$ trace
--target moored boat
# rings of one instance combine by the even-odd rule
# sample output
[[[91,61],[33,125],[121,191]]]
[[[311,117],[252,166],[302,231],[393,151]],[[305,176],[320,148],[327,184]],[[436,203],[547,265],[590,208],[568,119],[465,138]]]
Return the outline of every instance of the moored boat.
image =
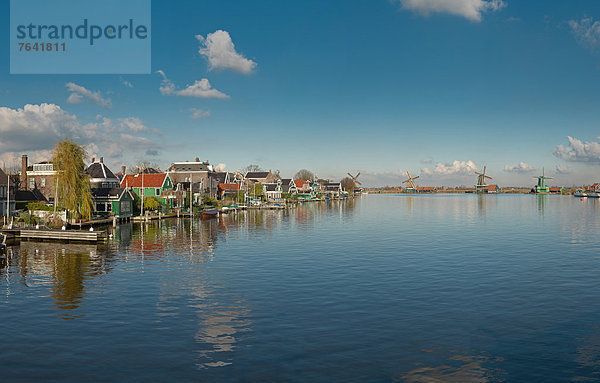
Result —
[[[212,208],[208,209],[205,209],[201,211],[201,216],[204,218],[208,218],[215,217],[218,215],[219,211],[217,208]]]

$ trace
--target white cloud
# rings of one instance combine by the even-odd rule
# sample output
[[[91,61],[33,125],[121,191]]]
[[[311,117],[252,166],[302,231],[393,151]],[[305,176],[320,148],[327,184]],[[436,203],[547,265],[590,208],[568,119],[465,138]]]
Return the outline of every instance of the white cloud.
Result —
[[[200,119],[205,118],[210,116],[211,114],[209,110],[204,110],[193,108],[190,109],[192,119]]]
[[[112,101],[108,98],[104,98],[100,91],[94,92],[89,90],[82,86],[70,82],[65,85],[71,93],[67,100],[68,103],[77,104],[82,103],[86,99],[99,105],[105,108],[110,108],[112,105]]]
[[[120,82],[125,86],[129,88],[133,88],[133,84],[130,82],[126,80],[121,77],[120,78]]]
[[[556,168],[556,172],[559,174],[571,174],[572,172],[572,170],[568,167],[560,165],[557,165]]]
[[[463,17],[476,22],[482,21],[483,13],[497,11],[507,6],[502,0],[392,0],[393,2],[400,3],[403,9],[415,12],[427,16],[432,13],[446,13]]]
[[[600,163],[600,142],[584,142],[576,138],[568,136],[569,144],[566,146],[562,145],[558,145],[555,149],[553,154],[557,157],[567,161],[576,162]]]
[[[518,173],[528,173],[536,170],[537,169],[535,166],[528,164],[524,162],[520,162],[516,165],[506,165],[504,166],[504,170],[505,172]]]
[[[177,90],[174,83],[168,79],[163,70],[159,70],[157,71],[163,78],[159,89],[162,95],[173,95],[186,97],[207,98],[214,98],[227,99],[231,97],[213,88],[212,87],[208,79],[197,80],[192,84],[181,90]]]
[[[154,131],[147,128],[138,118],[130,117],[117,119],[116,123],[112,120],[98,115],[95,122],[87,123],[82,122],[75,115],[63,110],[60,106],[53,104],[29,105],[16,109],[0,107],[0,151],[3,160],[19,158],[23,154],[27,154],[34,160],[46,160],[50,158],[52,149],[57,142],[67,137],[85,146],[89,151],[90,156],[103,156],[108,160],[144,152],[150,149],[158,150],[163,148],[165,144],[140,134]]]
[[[224,163],[220,163],[215,167],[215,171],[220,172],[226,171],[225,170],[227,165]]]
[[[136,133],[138,132],[147,131],[148,127],[144,125],[142,121],[138,118],[132,117],[128,117],[126,118],[122,118],[118,119],[119,122],[121,126],[128,129],[132,132]]]
[[[207,58],[209,65],[209,70],[218,69],[230,69],[234,71],[246,74],[252,73],[257,65],[255,62],[246,58],[235,50],[235,46],[228,32],[222,30],[218,30],[213,33],[209,33],[206,37],[199,35],[196,36],[200,43],[199,54]]]
[[[600,21],[596,21],[592,18],[584,18],[579,21],[575,20],[570,20],[569,23],[571,30],[578,42],[589,49],[593,51],[600,46]]]
[[[435,168],[432,170],[428,168],[422,168],[421,171],[424,175],[471,175],[478,170],[474,162],[469,160],[467,161],[460,161],[456,160],[451,163],[441,164],[443,163],[437,163]]]

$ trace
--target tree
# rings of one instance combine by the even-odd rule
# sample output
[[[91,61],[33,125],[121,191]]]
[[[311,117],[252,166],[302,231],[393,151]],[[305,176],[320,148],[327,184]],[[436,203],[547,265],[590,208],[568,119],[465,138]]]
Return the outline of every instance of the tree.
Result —
[[[137,173],[138,171],[141,173],[147,174],[154,173],[161,173],[161,171],[160,166],[156,163],[151,162],[146,160],[147,161],[137,161],[137,162],[134,166],[130,166],[126,169],[130,173]]]
[[[310,171],[306,169],[301,169],[295,174],[294,179],[300,179],[306,181],[310,181],[314,180],[315,177],[313,173]]]
[[[343,190],[349,192],[353,192],[354,188],[355,190],[356,185],[355,181],[351,178],[349,177],[345,177],[345,178],[341,180],[341,185]]]
[[[243,169],[243,172],[244,174],[248,172],[260,172],[265,171],[258,165],[254,164],[250,164]]]
[[[253,195],[258,197],[263,195],[263,185],[259,182],[258,182],[253,185]]]
[[[77,218],[85,217],[90,220],[93,209],[93,201],[90,186],[89,176],[85,172],[85,165],[84,160],[86,156],[85,150],[82,146],[67,138],[57,143],[54,149],[52,161],[54,168],[57,172],[58,186],[58,197],[59,203],[67,209],[71,215]]]
[[[155,197],[151,196],[144,198],[144,209],[148,211],[152,211],[157,210],[160,206],[160,202]]]

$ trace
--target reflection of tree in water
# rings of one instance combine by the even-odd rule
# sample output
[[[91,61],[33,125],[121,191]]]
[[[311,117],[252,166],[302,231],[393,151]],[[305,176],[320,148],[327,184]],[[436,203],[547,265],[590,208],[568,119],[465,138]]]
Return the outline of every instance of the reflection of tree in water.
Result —
[[[444,359],[443,364],[432,366],[420,366],[408,372],[395,381],[414,383],[437,382],[480,382],[482,383],[503,381],[503,377],[506,373],[501,369],[488,366],[502,362],[503,358],[496,358],[484,353],[477,355],[468,355],[452,351],[444,352],[438,348],[433,350],[422,350],[425,352],[433,354]]]
[[[78,309],[85,295],[85,279],[107,272],[106,256],[98,251],[97,245],[65,244],[44,243],[36,242],[21,242],[15,257],[20,270],[21,280],[24,285],[34,284],[29,275],[40,274],[50,276],[52,280],[51,296],[54,298],[56,307],[62,310],[61,314],[64,319],[71,319],[81,317],[71,313],[71,311]]]

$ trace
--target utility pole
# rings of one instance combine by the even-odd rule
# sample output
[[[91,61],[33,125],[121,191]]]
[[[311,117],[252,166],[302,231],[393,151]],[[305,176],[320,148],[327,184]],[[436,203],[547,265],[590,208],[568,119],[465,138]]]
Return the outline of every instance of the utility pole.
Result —
[[[193,173],[190,172],[190,217],[193,217]]]
[[[7,210],[6,208],[7,214],[7,222],[10,221],[10,175],[7,174]]]
[[[141,216],[143,216],[144,212],[144,198],[145,194],[144,183],[144,174],[142,170],[142,179],[141,196]]]

